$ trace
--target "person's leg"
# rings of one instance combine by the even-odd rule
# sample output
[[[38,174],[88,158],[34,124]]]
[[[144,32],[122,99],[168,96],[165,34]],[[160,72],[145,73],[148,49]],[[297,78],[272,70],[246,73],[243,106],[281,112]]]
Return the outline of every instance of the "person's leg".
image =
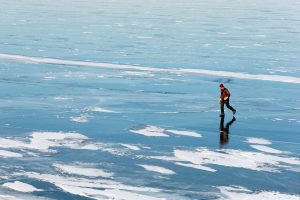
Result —
[[[229,98],[228,98],[225,103],[227,108],[230,109],[235,115],[236,110],[231,106],[229,102]]]

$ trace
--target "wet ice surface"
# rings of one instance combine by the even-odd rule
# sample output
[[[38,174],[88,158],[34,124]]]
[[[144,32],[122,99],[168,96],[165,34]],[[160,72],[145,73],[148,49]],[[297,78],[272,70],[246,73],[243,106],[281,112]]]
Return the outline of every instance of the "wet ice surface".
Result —
[[[150,2],[142,4],[135,1],[121,2],[99,1],[78,6],[79,2],[70,3],[68,7],[62,7],[56,3],[31,1],[24,4],[6,3],[0,22],[7,28],[0,33],[1,58],[0,63],[0,162],[0,199],[126,199],[130,200],[175,199],[299,199],[300,151],[299,147],[300,109],[299,94],[299,61],[295,54],[299,48],[299,31],[294,24],[300,21],[295,0],[284,4],[220,1],[219,5],[206,2],[182,3],[178,1]],[[224,82],[232,94],[231,103],[237,110],[236,119],[230,127],[229,135],[219,133],[220,125],[218,98],[219,82]],[[224,126],[232,119],[232,114],[226,110]],[[219,12],[224,9],[233,9],[233,12]],[[232,16],[224,17],[221,13],[227,13]],[[32,15],[33,10],[41,17]],[[265,23],[266,16],[270,23]],[[24,15],[18,14],[21,9]]]
[[[8,67],[7,80],[2,81],[2,87],[6,94],[1,100],[2,119],[0,145],[0,156],[3,163],[0,170],[3,194],[15,196],[21,193],[30,193],[54,199],[83,199],[88,197],[95,199],[193,199],[201,198],[210,199],[262,198],[269,199],[298,199],[299,150],[297,114],[297,100],[290,100],[290,106],[285,103],[287,97],[276,95],[278,91],[284,89],[287,95],[292,95],[294,90],[298,85],[283,83],[277,84],[278,88],[273,88],[273,83],[259,81],[235,80],[227,85],[233,90],[232,104],[238,108],[237,120],[230,126],[229,139],[224,143],[220,136],[217,98],[218,94],[218,82],[212,77],[189,75],[175,75],[156,73],[151,78],[113,70],[68,68],[55,65],[47,66],[6,61],[2,62]],[[263,83],[265,87],[255,88],[259,98],[251,98],[246,90],[249,86]],[[71,73],[84,73],[86,77],[85,81],[80,81],[76,78],[64,76]],[[51,72],[55,79],[44,80],[44,75]],[[231,120],[232,114],[227,112],[225,124]],[[55,196],[49,193],[50,189],[57,192]],[[98,78],[99,74],[105,74],[106,78]],[[284,120],[274,121],[278,116]],[[15,75],[15,69],[22,70]],[[247,96],[250,101],[243,101]],[[27,78],[25,82],[20,75]],[[25,64],[26,68],[19,68]]]

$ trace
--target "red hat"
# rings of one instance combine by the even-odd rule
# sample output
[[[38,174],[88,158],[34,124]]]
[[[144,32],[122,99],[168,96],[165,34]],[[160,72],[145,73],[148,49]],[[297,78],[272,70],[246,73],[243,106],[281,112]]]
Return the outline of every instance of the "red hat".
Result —
[[[221,83],[219,87],[223,87],[225,86]]]

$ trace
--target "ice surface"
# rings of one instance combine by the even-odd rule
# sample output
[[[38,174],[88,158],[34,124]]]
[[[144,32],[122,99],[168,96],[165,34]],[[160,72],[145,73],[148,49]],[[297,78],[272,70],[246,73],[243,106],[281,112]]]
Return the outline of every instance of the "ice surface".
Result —
[[[299,196],[286,194],[273,191],[264,191],[254,192],[242,187],[234,186],[222,186],[217,188],[221,189],[220,190],[223,195],[224,193],[224,197],[221,197],[218,199],[223,200],[234,200],[239,199],[241,200],[256,199],[285,200],[295,200],[299,199]]]
[[[113,197],[116,199],[139,199],[137,198],[149,200],[155,199],[165,199],[163,198],[158,198],[146,195],[140,193],[153,193],[155,196],[155,193],[160,193],[161,191],[157,189],[146,187],[135,187],[127,185],[122,184],[122,183],[110,180],[102,179],[104,180],[98,179],[90,179],[70,177],[62,176],[47,174],[42,174],[29,172],[22,175],[25,176],[52,183],[63,190],[70,193],[95,199],[110,199]]]
[[[209,164],[225,166],[230,167],[243,168],[260,171],[278,172],[280,170],[279,163],[287,165],[285,166],[294,165],[300,165],[300,159],[296,158],[289,158],[260,153],[235,150],[229,149],[221,151],[212,151],[206,148],[202,148],[195,151],[179,150],[174,150],[174,156],[179,159],[185,162],[188,162],[194,165],[189,165],[189,167],[195,166],[199,169],[203,169],[203,165],[209,165]],[[271,150],[267,148],[268,152]],[[274,153],[274,149],[271,153]],[[212,171],[210,168],[208,171]],[[280,152],[275,151],[279,154]]]
[[[300,80],[299,57],[299,4],[298,0],[276,1],[237,1],[225,0],[215,1],[174,0],[120,1],[69,1],[42,1],[32,0],[28,1],[7,1],[1,4],[0,63],[0,184],[8,184],[16,188],[22,182],[43,190],[31,192],[21,192],[4,186],[0,186],[0,199],[120,199],[124,200],[163,199],[181,200],[202,199],[299,199],[300,140],[299,135],[299,86]],[[230,103],[237,109],[234,122],[231,112],[225,107],[225,119],[219,118],[220,107],[218,102],[220,82],[231,91]]]
[[[173,69],[175,68],[166,69],[150,67],[146,67],[130,65],[126,65],[106,63],[91,62],[79,61],[65,60],[50,58],[33,57],[17,55],[4,54],[0,54],[0,59],[5,59],[24,62],[33,62],[43,64],[67,65],[73,66],[88,67],[94,67],[114,69],[127,70],[137,70],[153,72],[164,72],[180,74],[193,74],[222,77],[226,77],[242,79],[273,81],[279,82],[294,83],[300,84],[300,78],[291,76],[272,75],[266,74],[254,74],[242,73],[226,71],[217,71],[201,69]],[[45,77],[45,79],[50,80],[57,77]]]

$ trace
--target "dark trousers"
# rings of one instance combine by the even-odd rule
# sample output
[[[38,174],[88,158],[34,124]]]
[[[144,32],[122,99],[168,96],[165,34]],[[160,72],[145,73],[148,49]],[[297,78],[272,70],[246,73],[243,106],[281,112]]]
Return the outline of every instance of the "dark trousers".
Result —
[[[221,109],[221,112],[223,115],[224,111],[224,105],[225,103],[226,107],[232,111],[236,110],[231,106],[230,107],[229,98],[227,100],[221,101],[220,105]]]

